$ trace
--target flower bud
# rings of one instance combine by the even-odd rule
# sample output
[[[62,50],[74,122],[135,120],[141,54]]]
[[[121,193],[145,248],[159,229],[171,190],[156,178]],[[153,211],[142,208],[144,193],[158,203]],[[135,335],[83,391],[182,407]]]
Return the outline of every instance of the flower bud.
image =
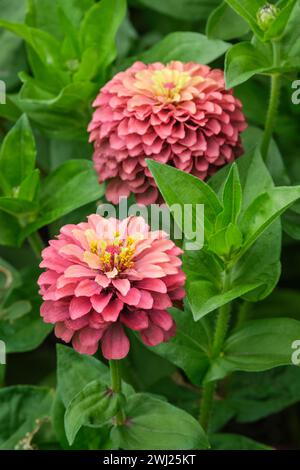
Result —
[[[274,21],[278,15],[279,11],[278,7],[272,4],[267,3],[267,4],[260,8],[257,13],[257,21],[259,26],[263,31],[267,31],[270,26]]]

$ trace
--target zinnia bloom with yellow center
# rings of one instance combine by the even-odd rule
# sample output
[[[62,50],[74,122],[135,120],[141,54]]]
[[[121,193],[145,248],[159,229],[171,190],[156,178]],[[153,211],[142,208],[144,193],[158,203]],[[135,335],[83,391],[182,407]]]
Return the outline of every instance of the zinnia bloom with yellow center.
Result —
[[[73,347],[80,353],[93,354],[97,351],[100,342],[104,357],[108,359],[121,359],[127,355],[130,346],[124,327],[140,332],[142,341],[147,345],[154,346],[171,338],[175,332],[175,324],[167,308],[172,306],[173,301],[183,299],[185,276],[182,270],[179,255],[183,252],[161,231],[151,232],[142,217],[130,217],[122,221],[113,218],[107,219],[95,214],[89,216],[87,222],[62,227],[56,240],[50,240],[48,248],[43,249],[41,267],[46,269],[39,278],[40,292],[44,301],[41,308],[41,314],[45,322],[55,324],[55,335],[66,342],[72,341]]]
[[[225,90],[223,71],[199,64],[174,61],[168,64],[156,63],[148,65],[138,62],[125,71],[119,73],[103,87],[93,104],[96,109],[88,129],[90,133],[90,141],[94,143],[94,163],[100,182],[108,181],[106,196],[109,201],[118,204],[120,197],[128,197],[131,192],[135,193],[137,202],[147,204],[158,200],[158,191],[147,166],[145,159],[150,158],[169,164],[203,179],[212,174],[220,167],[240,156],[242,152],[240,134],[246,127],[241,102],[233,96],[232,90]]]

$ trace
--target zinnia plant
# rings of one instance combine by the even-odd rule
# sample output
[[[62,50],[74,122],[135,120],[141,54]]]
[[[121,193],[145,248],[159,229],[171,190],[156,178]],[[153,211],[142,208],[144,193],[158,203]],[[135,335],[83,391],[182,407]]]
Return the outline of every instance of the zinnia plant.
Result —
[[[300,357],[299,271],[300,209],[299,120],[300,92],[300,0],[226,0],[222,1],[186,0],[0,0],[0,450],[57,450],[61,461],[61,450],[98,451],[88,455],[104,464],[136,463],[134,450],[146,451],[144,463],[184,464],[201,450],[211,459],[215,450],[246,450],[299,449]]]

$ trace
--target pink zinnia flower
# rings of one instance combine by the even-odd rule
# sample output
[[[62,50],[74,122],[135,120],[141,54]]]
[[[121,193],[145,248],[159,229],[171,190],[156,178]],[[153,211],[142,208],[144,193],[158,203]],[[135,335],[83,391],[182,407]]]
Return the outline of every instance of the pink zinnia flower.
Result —
[[[62,227],[56,240],[51,240],[42,253],[43,260],[39,266],[47,269],[39,277],[40,292],[44,301],[41,307],[41,314],[45,322],[55,324],[55,335],[66,342],[72,342],[74,348],[80,353],[93,354],[97,351],[100,342],[104,357],[108,359],[119,359],[125,357],[129,350],[129,342],[123,326],[140,333],[142,341],[147,345],[154,346],[169,339],[175,332],[175,323],[166,309],[172,306],[173,301],[182,299],[184,295],[183,286],[186,277],[181,269],[181,261],[178,256],[183,252],[161,231],[151,232],[142,217],[130,217],[122,221],[113,218],[107,219],[95,214],[89,216],[87,222]]]
[[[233,96],[232,90],[225,90],[223,71],[195,63],[185,63],[174,61],[166,65],[160,63],[146,64],[138,62],[125,71],[119,73],[102,88],[93,105],[96,109],[88,129],[90,133],[90,141],[94,143],[94,163],[100,182],[108,181],[106,198],[116,204],[122,196],[128,197],[131,192],[135,193],[137,202],[147,204],[155,202],[158,197],[158,190],[145,162],[145,158],[152,158],[160,162],[169,164],[203,179],[215,172],[218,167],[232,161],[242,153],[240,134],[246,127],[241,102]]]

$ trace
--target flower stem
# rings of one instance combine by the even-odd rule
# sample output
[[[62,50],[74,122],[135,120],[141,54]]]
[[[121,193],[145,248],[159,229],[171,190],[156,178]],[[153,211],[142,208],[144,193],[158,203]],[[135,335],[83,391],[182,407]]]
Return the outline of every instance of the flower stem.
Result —
[[[275,121],[278,109],[280,96],[280,92],[281,78],[279,73],[274,73],[271,77],[271,87],[269,103],[267,113],[263,138],[261,148],[262,156],[265,161],[268,153],[269,146],[273,131]],[[280,43],[273,41],[273,66],[276,67],[280,65]]]
[[[27,239],[37,259],[40,259],[41,257],[41,251],[43,250],[44,246],[43,242],[38,232],[35,232],[33,233],[27,237]]]
[[[109,363],[111,375],[111,383],[112,391],[115,393],[121,393],[122,391],[122,383],[119,365],[119,361],[114,360],[110,360]],[[125,420],[125,415],[123,409],[119,409],[116,415],[116,424],[119,425],[123,425]]]
[[[231,305],[232,304],[228,303],[220,307],[218,314],[215,331],[212,348],[212,360],[216,359],[220,355],[222,351],[228,328],[230,316],[231,309]],[[212,381],[204,384],[200,408],[200,417],[199,421],[204,430],[207,431],[208,429],[213,403],[213,399],[217,381]],[[224,281],[224,285],[223,292],[226,292],[229,286],[229,276],[225,271]]]

